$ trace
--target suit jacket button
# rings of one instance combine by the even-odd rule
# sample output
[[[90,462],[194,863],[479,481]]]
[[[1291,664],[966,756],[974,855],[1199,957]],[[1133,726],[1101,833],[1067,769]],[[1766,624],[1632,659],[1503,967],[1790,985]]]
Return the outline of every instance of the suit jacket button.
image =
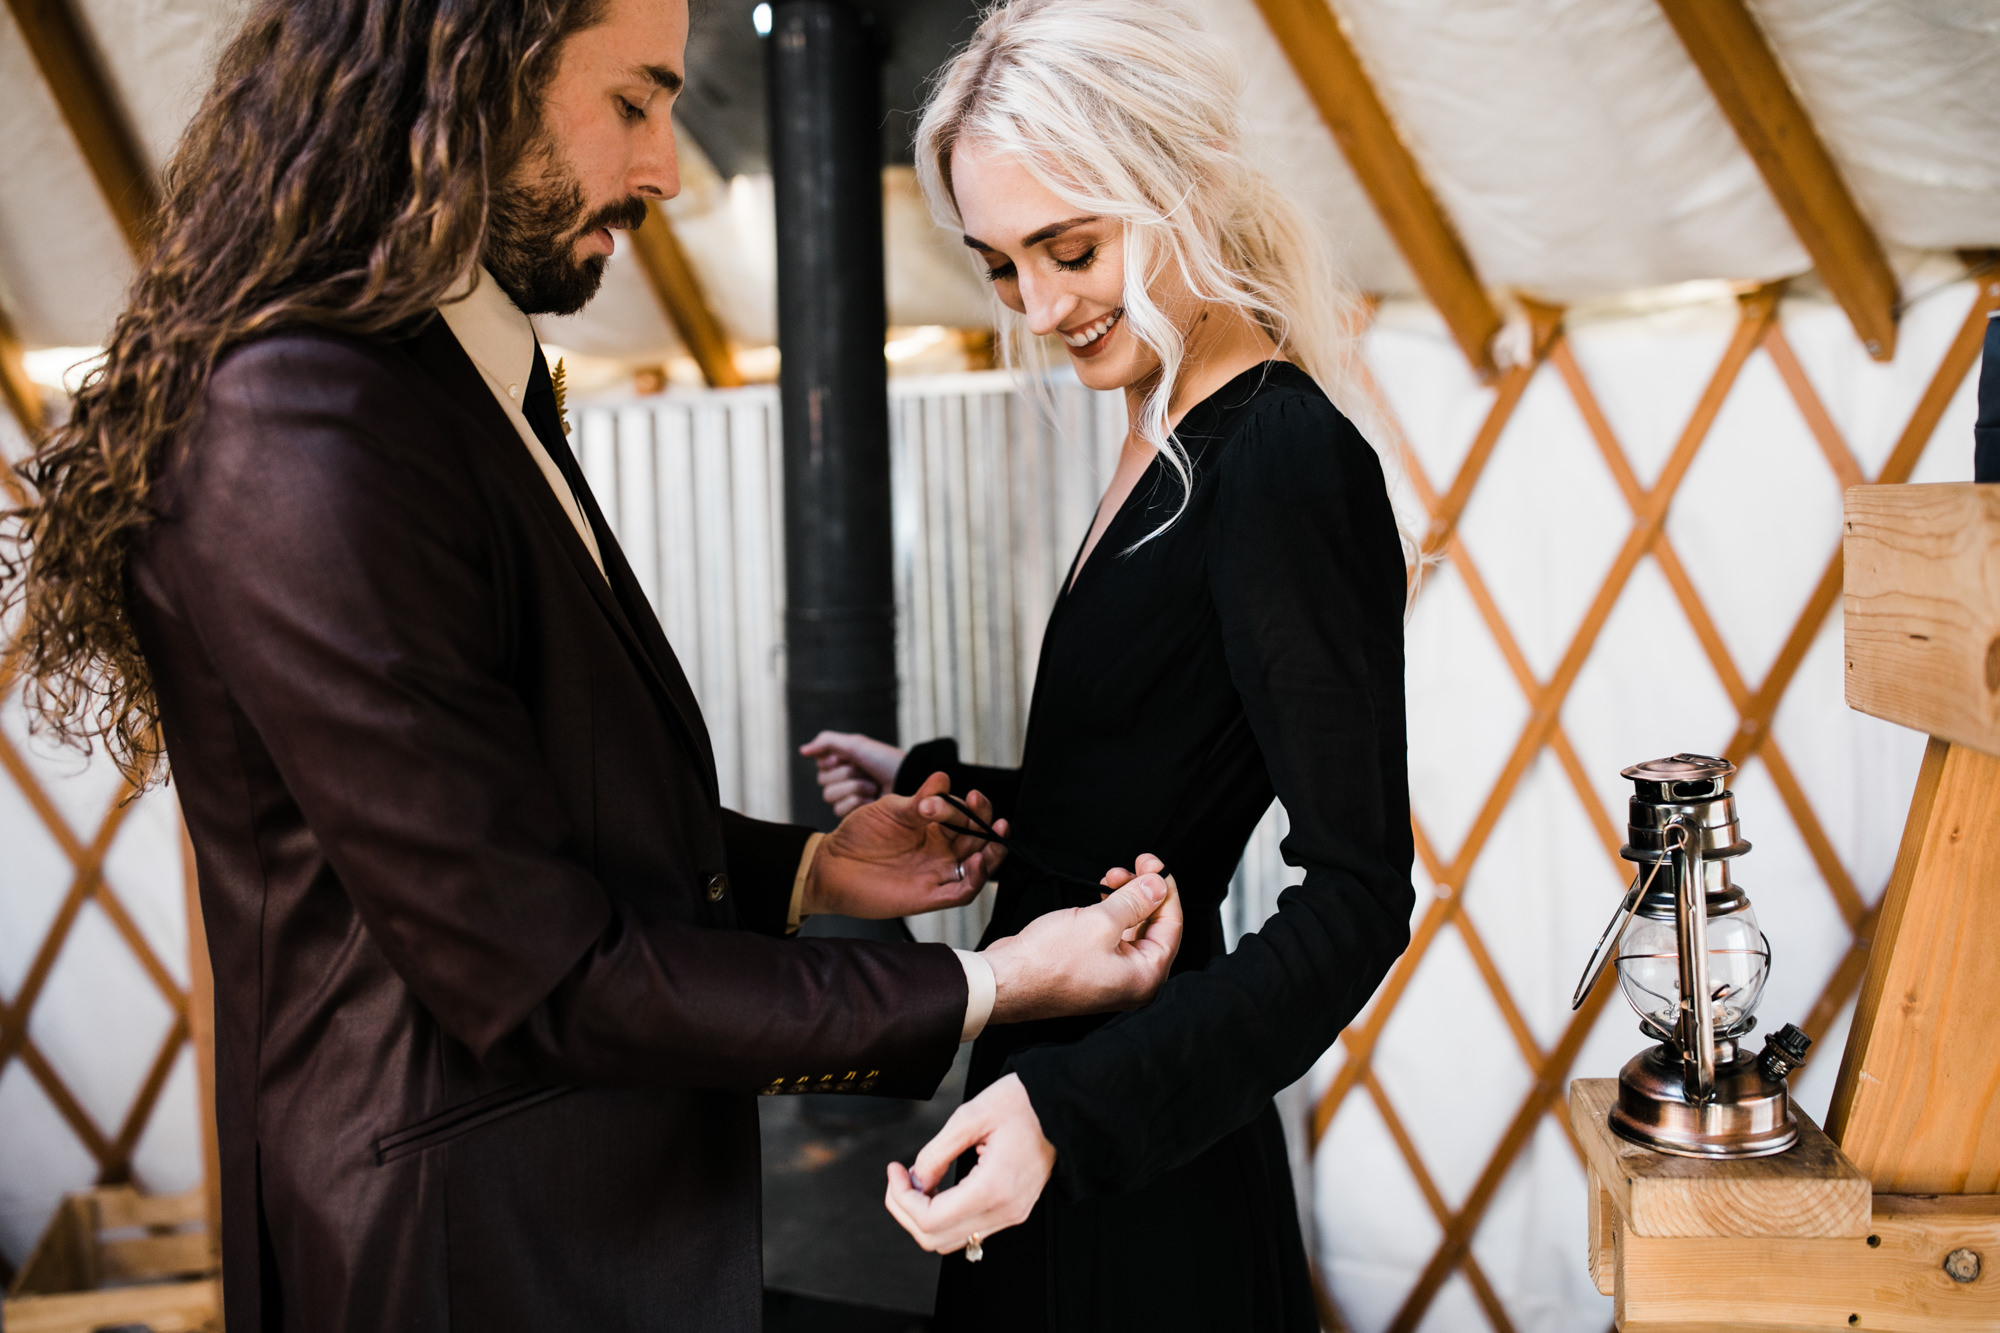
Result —
[[[705,886],[707,899],[712,902],[719,902],[726,896],[729,886],[729,880],[727,874],[722,872],[715,872],[706,877]]]

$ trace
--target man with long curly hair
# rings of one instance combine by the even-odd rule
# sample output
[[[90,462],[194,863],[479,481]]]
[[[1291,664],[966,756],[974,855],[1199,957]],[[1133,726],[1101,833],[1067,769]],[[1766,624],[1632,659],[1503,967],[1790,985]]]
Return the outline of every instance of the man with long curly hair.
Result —
[[[194,844],[215,978],[226,1317],[231,1330],[755,1330],[761,1301],[755,1092],[862,1091],[925,1097],[983,1023],[1141,1004],[1163,979],[1179,926],[1168,884],[1154,875],[971,956],[937,946],[785,938],[804,912],[891,916],[969,900],[995,856],[945,823],[942,774],[914,798],[875,803],[825,837],[723,811],[700,709],[565,443],[530,314],[576,310],[594,294],[618,230],[678,189],[669,109],[683,80],[686,0],[260,0],[222,56],[215,83],[174,157],[155,245],[72,416],[20,470],[33,488],[8,589],[30,709],[48,732],[107,752],[141,786],[173,770]]]

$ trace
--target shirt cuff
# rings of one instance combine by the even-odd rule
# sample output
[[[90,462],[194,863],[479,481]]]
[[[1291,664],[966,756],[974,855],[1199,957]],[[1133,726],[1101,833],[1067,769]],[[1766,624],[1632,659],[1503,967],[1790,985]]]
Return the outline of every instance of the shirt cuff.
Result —
[[[964,969],[968,988],[968,1001],[960,1039],[961,1043],[972,1041],[980,1035],[992,1015],[997,993],[997,982],[991,964],[980,953],[959,949],[953,949]]]
[[[789,903],[786,928],[787,936],[797,932],[804,918],[804,895],[809,872],[819,845],[827,835],[814,831],[805,843],[795,876]]]

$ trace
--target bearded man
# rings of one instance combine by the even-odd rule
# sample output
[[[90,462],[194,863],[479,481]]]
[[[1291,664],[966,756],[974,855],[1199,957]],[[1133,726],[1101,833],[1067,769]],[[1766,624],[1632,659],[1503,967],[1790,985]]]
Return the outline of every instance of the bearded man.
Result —
[[[993,866],[995,851],[945,825],[944,780],[856,813],[827,838],[723,811],[704,723],[681,670],[567,448],[529,314],[576,310],[594,293],[618,230],[678,190],[669,108],[683,80],[684,0],[262,0],[232,44],[172,166],[157,242],[72,417],[23,469],[37,496],[22,516],[26,574],[11,587],[30,706],[60,736],[105,748],[142,785],[170,756],[194,846],[215,979],[226,1318],[231,1330],[755,1330],[761,1302],[756,1091],[931,1095],[961,1042],[987,1022],[1138,1005],[1160,984],[1178,938],[1178,904],[1157,875],[971,956],[937,946],[785,938],[803,913],[895,916],[968,900]]]

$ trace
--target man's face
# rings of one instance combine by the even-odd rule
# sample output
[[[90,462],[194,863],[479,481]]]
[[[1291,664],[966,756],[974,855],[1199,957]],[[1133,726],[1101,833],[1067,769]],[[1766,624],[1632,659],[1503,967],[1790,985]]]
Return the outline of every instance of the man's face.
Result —
[[[541,130],[494,196],[483,260],[503,290],[528,314],[570,314],[582,308],[597,290],[613,245],[611,230],[636,228],[644,221],[647,201],[673,198],[680,188],[670,112],[682,85],[688,20],[686,0],[607,0],[602,21],[568,38],[541,106]]]

